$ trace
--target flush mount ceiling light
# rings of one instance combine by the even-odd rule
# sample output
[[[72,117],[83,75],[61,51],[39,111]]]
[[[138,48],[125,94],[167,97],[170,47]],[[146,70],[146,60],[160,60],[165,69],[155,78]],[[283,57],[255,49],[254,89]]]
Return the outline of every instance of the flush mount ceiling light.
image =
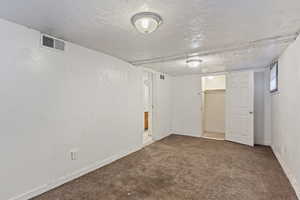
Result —
[[[186,62],[188,66],[188,67],[192,68],[196,68],[199,67],[202,62],[202,60],[198,57],[191,57],[189,58],[188,58]]]
[[[131,21],[134,27],[140,32],[144,34],[148,34],[153,32],[158,29],[158,27],[162,24],[163,20],[162,19],[158,14],[150,12],[141,12],[143,13],[138,13],[131,18]]]

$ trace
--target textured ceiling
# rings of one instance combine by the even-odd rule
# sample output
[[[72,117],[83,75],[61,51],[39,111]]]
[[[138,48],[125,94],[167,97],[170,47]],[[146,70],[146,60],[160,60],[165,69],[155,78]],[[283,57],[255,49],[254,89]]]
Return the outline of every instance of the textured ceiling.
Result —
[[[186,59],[180,59],[172,61],[156,63],[152,64],[146,64],[142,65],[143,67],[150,68],[156,71],[164,72],[174,76],[198,74],[219,72],[239,70],[256,68],[260,68],[268,66],[274,58],[276,58],[285,50],[289,43],[283,43],[281,44],[271,45],[260,47],[227,52],[209,55],[201,56],[202,62],[200,68],[189,68],[186,63]]]
[[[300,0],[294,0],[216,0],[91,0],[85,1],[81,0],[0,0],[0,17],[41,31],[86,47],[104,52],[127,61],[134,61],[187,53],[194,50],[212,49],[231,44],[248,42],[270,37],[296,33],[300,28]],[[229,64],[231,68],[250,66],[255,66],[268,63],[285,49],[282,45],[274,46],[270,47],[254,49],[247,53],[242,52],[240,56],[222,55],[216,58],[212,57],[211,67],[227,68]],[[130,18],[135,14],[144,11],[156,12],[161,15],[164,21],[163,25],[155,32],[149,35],[143,35],[137,32],[131,25]],[[167,72],[173,72],[185,74],[192,72],[190,69],[182,68],[183,65],[176,61],[169,63],[163,63],[158,67],[159,63],[150,67],[163,69]]]

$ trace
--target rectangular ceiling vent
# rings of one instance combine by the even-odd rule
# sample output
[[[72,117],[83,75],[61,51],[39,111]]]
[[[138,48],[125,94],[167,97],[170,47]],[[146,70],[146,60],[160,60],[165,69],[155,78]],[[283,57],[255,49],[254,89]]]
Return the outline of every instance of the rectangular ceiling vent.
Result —
[[[60,50],[60,51],[64,51],[65,49],[65,42],[61,40],[60,40],[48,35],[42,34],[41,41],[42,46],[44,47]]]

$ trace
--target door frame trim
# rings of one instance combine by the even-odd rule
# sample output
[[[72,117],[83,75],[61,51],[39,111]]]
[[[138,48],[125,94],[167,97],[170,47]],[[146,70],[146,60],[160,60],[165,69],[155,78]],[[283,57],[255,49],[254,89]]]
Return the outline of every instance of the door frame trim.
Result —
[[[227,80],[227,76],[229,72],[219,72],[221,73],[217,72],[219,73],[209,73],[201,75],[201,90],[200,94],[201,98],[201,121],[202,125],[201,130],[200,137],[205,138],[204,133],[204,100],[203,102],[204,96],[204,92],[206,91],[203,91],[202,85],[202,81],[204,77],[213,76],[219,76],[224,75],[226,80]],[[225,110],[225,125],[226,123],[226,108]],[[226,127],[225,129],[225,141],[226,139]],[[225,108],[226,106],[226,97],[225,99]],[[226,85],[225,88],[227,88]]]

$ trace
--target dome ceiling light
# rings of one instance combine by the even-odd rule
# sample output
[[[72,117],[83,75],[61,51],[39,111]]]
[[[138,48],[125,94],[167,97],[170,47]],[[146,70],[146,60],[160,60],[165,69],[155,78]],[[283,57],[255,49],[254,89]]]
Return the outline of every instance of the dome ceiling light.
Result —
[[[188,66],[188,67],[192,68],[196,68],[199,67],[202,62],[202,60],[198,57],[191,57],[189,58],[188,58],[186,62]]]
[[[153,32],[158,29],[158,28],[162,23],[163,22],[162,18],[158,14],[150,12],[142,12],[134,15],[131,19],[131,21],[134,27],[140,32],[144,34],[149,34]]]

